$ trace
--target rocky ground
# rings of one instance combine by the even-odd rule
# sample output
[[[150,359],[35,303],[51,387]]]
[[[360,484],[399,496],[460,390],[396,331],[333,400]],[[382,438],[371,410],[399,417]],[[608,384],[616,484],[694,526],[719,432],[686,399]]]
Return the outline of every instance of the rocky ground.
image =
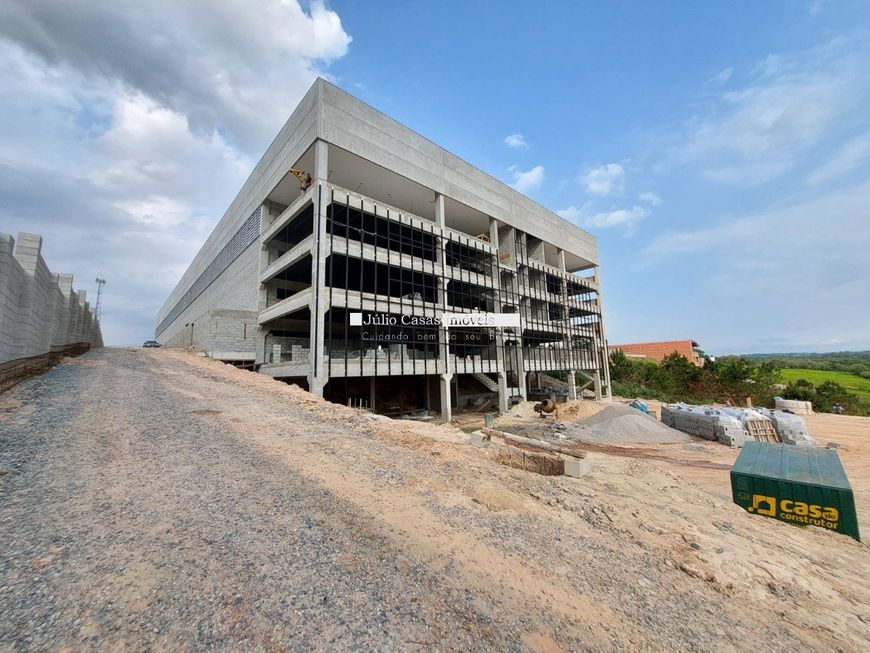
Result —
[[[467,444],[468,436],[453,427],[393,421],[327,403],[271,379],[175,351],[106,349],[70,361],[0,396],[0,650],[535,650],[667,650],[862,651],[870,648],[870,560],[866,545],[819,529],[800,529],[746,513],[729,502],[726,471],[703,466],[703,459],[726,456],[711,445],[673,445],[667,460],[590,452],[591,473],[580,479],[542,476],[498,465]],[[867,511],[865,483],[858,492],[860,510]],[[868,468],[863,456],[846,470]],[[861,425],[859,437],[870,438],[870,425]]]

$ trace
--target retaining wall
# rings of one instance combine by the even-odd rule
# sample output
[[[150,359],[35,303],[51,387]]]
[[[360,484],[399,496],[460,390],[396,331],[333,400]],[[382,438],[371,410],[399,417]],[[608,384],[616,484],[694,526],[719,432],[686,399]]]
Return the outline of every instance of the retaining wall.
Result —
[[[73,288],[73,276],[69,274],[53,274],[41,256],[42,238],[36,234],[19,233],[17,242],[10,234],[0,233],[0,362],[47,353],[51,348],[85,341],[93,347],[103,346],[100,327],[86,298],[86,292],[76,292]]]

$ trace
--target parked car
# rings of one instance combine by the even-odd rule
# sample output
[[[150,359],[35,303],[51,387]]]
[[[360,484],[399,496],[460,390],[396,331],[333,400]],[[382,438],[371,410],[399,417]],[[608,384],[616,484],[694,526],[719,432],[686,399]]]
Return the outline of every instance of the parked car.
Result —
[[[149,348],[150,347],[161,347],[160,343],[154,340],[148,340],[143,343],[143,347]]]

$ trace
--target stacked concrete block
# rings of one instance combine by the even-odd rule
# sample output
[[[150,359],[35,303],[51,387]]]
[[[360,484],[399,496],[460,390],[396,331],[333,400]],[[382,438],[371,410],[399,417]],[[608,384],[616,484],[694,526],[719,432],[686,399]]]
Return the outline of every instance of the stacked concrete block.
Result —
[[[662,406],[661,421],[671,427],[706,439],[720,442],[729,446],[741,446],[749,436],[739,419],[733,416],[725,414],[718,409],[704,406],[694,406],[686,404],[672,404]]]
[[[817,446],[817,442],[812,437],[803,418],[798,415],[784,412],[780,410],[773,410],[765,408],[756,408],[757,411],[772,421],[779,437],[783,443],[799,446]]]
[[[757,440],[775,442],[779,440],[775,427],[771,420],[753,408],[743,408],[725,407],[720,409],[723,414],[732,416],[740,420],[743,426],[752,437]]]
[[[86,301],[84,293],[76,293],[72,288],[72,275],[52,274],[41,255],[42,239],[39,235],[20,233],[17,241],[7,234],[0,234],[0,362],[46,353],[52,348],[80,342],[88,342],[94,347],[102,346],[102,337],[99,325]]]
[[[769,423],[779,440],[786,444],[804,446],[816,446],[816,442],[811,436],[803,419],[796,415],[765,408],[746,408],[698,406],[682,404],[663,405],[661,419],[664,424],[688,433],[734,446],[741,446],[746,439],[752,439],[759,423]]]
[[[775,407],[777,410],[788,411],[797,415],[813,415],[812,402],[808,401],[789,400],[777,397],[775,399]]]

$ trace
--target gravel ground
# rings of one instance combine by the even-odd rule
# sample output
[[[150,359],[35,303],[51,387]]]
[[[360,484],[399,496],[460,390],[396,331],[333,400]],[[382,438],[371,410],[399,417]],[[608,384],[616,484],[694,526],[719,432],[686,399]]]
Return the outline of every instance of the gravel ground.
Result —
[[[451,427],[393,422],[327,403],[261,376],[171,351],[109,349],[93,352],[18,386],[0,397],[0,650],[861,650],[867,642],[867,594],[836,585],[816,587],[814,595],[794,581],[794,568],[739,575],[728,561],[716,565],[717,546],[738,556],[765,547],[789,551],[791,532],[806,533],[775,522],[766,542],[751,517],[714,498],[692,495],[670,471],[632,461],[590,457],[594,470],[587,483],[502,468],[465,444],[465,436]],[[866,548],[809,531],[792,545],[813,556],[843,545],[851,569],[866,568]],[[826,629],[820,606],[817,623],[802,613],[813,614],[811,596],[829,611],[842,610],[831,597],[835,593],[851,611]],[[689,534],[695,504],[719,511],[715,527]],[[620,498],[638,484],[640,494],[672,492],[661,504],[625,504]],[[676,541],[655,521],[667,504],[681,530]]]

